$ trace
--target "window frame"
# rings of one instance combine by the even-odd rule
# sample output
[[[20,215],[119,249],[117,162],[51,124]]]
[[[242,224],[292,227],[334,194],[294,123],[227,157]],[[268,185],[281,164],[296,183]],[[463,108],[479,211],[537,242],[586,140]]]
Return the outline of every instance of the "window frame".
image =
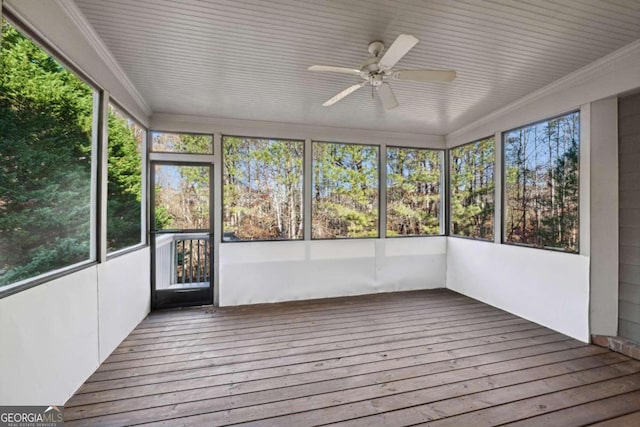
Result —
[[[305,183],[306,167],[305,161],[306,155],[306,145],[304,139],[284,138],[249,136],[245,136],[230,134],[220,134],[220,184],[221,202],[220,207],[221,221],[220,228],[221,226],[220,243],[225,244],[258,243],[261,242],[300,242],[308,240],[304,230],[305,216],[305,211],[304,206],[307,195]],[[236,138],[255,139],[279,141],[302,143],[302,177],[301,177],[303,204],[303,215],[301,219],[303,226],[302,236],[298,239],[264,239],[242,240],[224,240],[224,225],[225,202],[224,193],[225,181],[224,183],[225,169],[224,156],[225,152],[224,147],[224,138]]]
[[[447,150],[447,169],[446,174],[448,183],[447,188],[447,225],[446,236],[482,242],[495,243],[496,239],[495,232],[496,212],[497,214],[495,191],[497,184],[496,169],[498,157],[497,156],[495,146],[495,133],[487,136],[476,139],[472,141],[457,145],[448,149]],[[494,195],[493,220],[494,229],[492,238],[475,237],[460,235],[452,233],[452,211],[451,207],[452,203],[452,171],[451,152],[455,149],[479,143],[485,140],[491,139],[492,137],[494,140],[494,149],[493,172]]]
[[[77,67],[60,51],[54,48],[26,23],[17,17],[0,2],[0,21],[3,19],[50,57],[90,88],[92,92],[91,162],[90,167],[91,174],[90,191],[90,212],[89,216],[90,228],[89,255],[88,259],[53,270],[0,287],[0,299],[4,298],[75,273],[100,264],[100,251],[102,244],[102,237],[98,225],[102,222],[101,209],[101,195],[104,189],[99,177],[102,166],[101,149],[104,143],[102,130],[104,126],[102,118],[103,112],[102,104],[106,97],[105,90],[83,71]],[[2,54],[0,45],[0,55]]]
[[[442,237],[447,237],[447,224],[448,210],[447,195],[445,192],[447,177],[446,168],[447,164],[446,159],[448,155],[448,150],[443,148],[435,148],[399,145],[386,145],[385,153],[386,155],[384,163],[385,170],[388,166],[388,149],[398,149],[419,150],[439,152],[440,170],[439,197],[440,196],[439,206],[440,211],[438,216],[440,233],[436,234],[401,235],[391,236],[387,234],[389,210],[389,198],[388,173],[385,173],[386,179],[384,184],[385,188],[386,201],[385,214],[385,222],[384,238],[394,239],[413,238]],[[379,181],[379,193],[383,184]]]
[[[313,150],[314,144],[330,144],[353,145],[376,148],[377,152],[377,178],[378,182],[377,189],[377,224],[376,228],[377,236],[361,237],[337,237],[317,238],[313,237],[313,198],[310,193],[310,231],[309,241],[329,241],[352,240],[381,239],[386,238],[386,228],[383,230],[381,218],[382,200],[381,194],[382,190],[382,152],[383,145],[372,143],[348,142],[344,142],[320,140],[311,139],[311,161],[310,166],[311,178],[311,190],[313,193],[313,175],[314,161]],[[386,155],[386,145],[384,145],[385,151]],[[385,160],[385,168],[386,166],[386,158]]]
[[[580,238],[581,220],[580,216],[581,208],[581,188],[582,184],[581,163],[581,146],[582,142],[581,138],[582,122],[582,117],[580,108],[575,108],[568,111],[509,129],[501,131],[501,162],[502,166],[501,177],[501,213],[500,236],[500,243],[504,245],[550,251],[550,252],[577,255],[581,255],[581,242]],[[505,138],[508,133],[544,123],[548,122],[552,120],[567,116],[578,112],[579,124],[578,135],[579,139],[578,144],[578,157],[577,168],[578,172],[577,189],[577,214],[578,242],[577,249],[574,251],[561,248],[545,247],[535,246],[530,244],[515,242],[508,242],[506,238],[507,205],[506,184],[506,176],[507,170],[505,160],[506,149]]]
[[[113,107],[145,131],[140,153],[141,161],[141,203],[140,242],[119,249],[111,252],[108,251],[108,247],[105,248],[107,260],[121,256],[149,246],[147,219],[148,203],[148,197],[146,193],[148,189],[146,183],[147,179],[148,147],[148,143],[150,135],[150,130],[113,98],[109,96],[109,105]],[[109,142],[108,125],[108,116],[106,125],[107,135],[106,143],[107,153],[104,164],[108,175],[108,146]],[[106,231],[108,234],[108,217],[105,217],[106,227]],[[108,204],[108,184],[107,182],[106,195],[106,201]],[[105,239],[105,246],[107,244]]]

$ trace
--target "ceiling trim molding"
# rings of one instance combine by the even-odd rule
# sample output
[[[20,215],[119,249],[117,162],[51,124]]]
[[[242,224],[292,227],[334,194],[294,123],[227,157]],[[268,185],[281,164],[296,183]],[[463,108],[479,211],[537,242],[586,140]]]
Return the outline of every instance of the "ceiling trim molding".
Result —
[[[59,0],[55,0],[60,7],[76,26],[78,30],[82,33],[86,40],[105,63],[109,69],[118,80],[134,99],[142,110],[149,116],[153,113],[149,105],[131,81],[100,37],[89,23],[84,15],[74,1]]]
[[[447,141],[463,135],[483,125],[491,122],[510,112],[525,106],[533,102],[557,92],[580,84],[602,73],[615,62],[623,60],[628,57],[636,55],[640,55],[640,39],[639,39],[561,78],[493,112],[446,135]]]

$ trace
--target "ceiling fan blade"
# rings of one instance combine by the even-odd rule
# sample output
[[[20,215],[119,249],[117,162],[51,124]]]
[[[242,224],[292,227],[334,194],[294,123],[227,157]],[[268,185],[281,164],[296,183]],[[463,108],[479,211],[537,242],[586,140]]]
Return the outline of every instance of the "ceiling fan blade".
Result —
[[[390,85],[387,83],[383,83],[377,87],[377,92],[386,110],[391,110],[399,106],[399,104],[392,90]]]
[[[381,70],[385,71],[390,69],[406,54],[420,41],[415,36],[404,34],[400,34],[390,47],[386,51],[379,62],[379,66]]]
[[[417,81],[432,82],[452,82],[456,77],[456,72],[452,70],[428,70],[401,70],[393,72],[391,76],[393,80]]]
[[[355,75],[360,75],[360,70],[342,67],[327,66],[319,65],[313,65],[308,68],[309,71],[331,72]]]
[[[322,105],[326,107],[334,104],[350,94],[354,92],[363,86],[367,83],[368,83],[366,80],[365,82],[359,83],[351,86],[336,95],[324,103]]]

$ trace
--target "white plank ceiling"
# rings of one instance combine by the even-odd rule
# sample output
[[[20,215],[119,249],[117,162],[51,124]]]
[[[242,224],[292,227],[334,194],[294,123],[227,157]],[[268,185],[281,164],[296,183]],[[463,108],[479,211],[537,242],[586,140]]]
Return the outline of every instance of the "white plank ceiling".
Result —
[[[76,0],[77,4],[154,112],[435,134],[447,134],[640,38],[640,0],[457,0],[266,0]],[[318,64],[357,68],[368,57],[367,44],[380,39],[388,45],[402,32],[419,37],[420,43],[398,63],[399,68],[449,68],[457,70],[458,78],[452,83],[391,82],[401,107],[385,112],[378,99],[372,99],[369,87],[358,91],[332,107],[321,107],[323,102],[345,88],[360,81],[358,77],[308,72],[307,66]]]

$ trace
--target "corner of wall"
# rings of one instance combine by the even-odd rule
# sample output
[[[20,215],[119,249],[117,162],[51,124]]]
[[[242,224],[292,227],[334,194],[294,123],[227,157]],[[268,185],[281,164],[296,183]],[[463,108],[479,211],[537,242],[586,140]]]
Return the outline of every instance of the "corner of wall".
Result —
[[[597,167],[590,167],[590,202],[589,206],[590,254],[590,307],[589,311],[591,335],[617,335],[618,324],[619,229],[618,220],[619,195],[618,188],[618,128],[617,97],[611,97],[592,102],[590,107],[589,138],[591,161],[597,161]]]

